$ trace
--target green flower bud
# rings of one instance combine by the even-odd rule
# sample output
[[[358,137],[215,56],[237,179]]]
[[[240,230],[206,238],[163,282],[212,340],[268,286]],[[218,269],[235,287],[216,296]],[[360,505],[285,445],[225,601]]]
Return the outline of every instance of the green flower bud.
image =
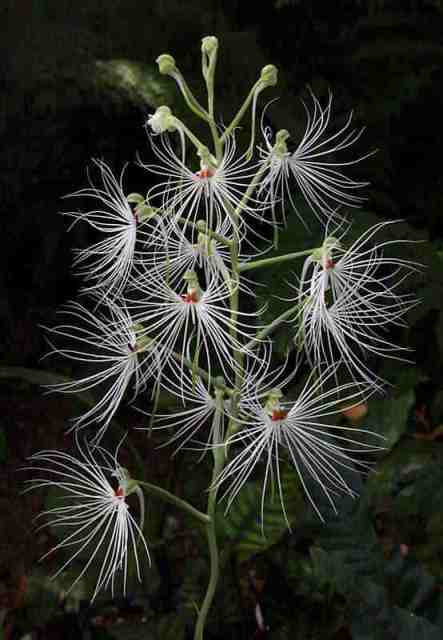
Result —
[[[154,340],[150,338],[151,337],[144,335],[146,336],[140,336],[137,340],[137,351],[140,352],[148,350],[152,345]]]
[[[319,248],[314,249],[311,254],[311,259],[315,262],[321,263],[322,261],[324,252],[323,247],[319,247]]]
[[[187,303],[198,303],[201,297],[201,291],[197,274],[193,270],[189,270],[184,273],[183,279],[187,284],[187,290],[186,294],[182,294],[182,299]]]
[[[218,49],[218,39],[214,36],[207,36],[202,39],[202,44],[201,48],[202,52],[208,55],[210,55]]]
[[[273,65],[267,65],[262,68],[260,76],[261,83],[265,86],[274,86],[277,84],[278,74],[278,69]]]
[[[139,486],[137,482],[131,478],[125,480],[125,492],[126,496],[128,496],[136,492],[139,488]]]
[[[342,247],[339,239],[333,236],[329,236],[325,238],[322,246],[312,251],[311,256],[312,261],[321,265],[326,271],[335,267],[335,260],[337,252]]]
[[[267,395],[265,404],[264,409],[270,416],[275,410],[279,410],[280,406],[280,400],[283,396],[281,389],[275,388],[270,390],[270,391]]]
[[[136,337],[136,343],[133,347],[134,353],[145,351],[149,349],[154,342],[152,338],[147,335],[142,335],[145,330],[143,324],[137,323],[132,326],[132,330]]]
[[[170,75],[178,71],[175,60],[170,54],[161,54],[156,60],[159,67],[159,72],[164,75]]]

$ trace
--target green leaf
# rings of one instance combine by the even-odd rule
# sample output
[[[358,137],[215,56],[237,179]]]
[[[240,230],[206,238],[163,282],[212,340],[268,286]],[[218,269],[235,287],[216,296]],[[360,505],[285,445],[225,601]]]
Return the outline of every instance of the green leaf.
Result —
[[[415,402],[415,395],[412,389],[405,390],[396,388],[390,397],[370,400],[368,404],[369,412],[365,422],[367,428],[384,436],[385,440],[383,444],[388,450],[394,445],[407,430],[409,414]]]
[[[234,547],[240,561],[246,560],[255,554],[263,551],[275,544],[284,534],[288,529],[277,488],[273,496],[266,495],[263,513],[263,528],[261,518],[261,502],[263,484],[259,481],[246,483],[233,503],[227,515],[223,516],[218,514],[217,526],[221,534],[225,536]],[[281,482],[285,508],[289,523],[294,524],[304,504],[296,472],[288,467],[281,472]]]
[[[442,630],[433,622],[441,620],[441,597],[434,578],[424,570],[420,563],[409,556],[404,557],[396,548],[387,559],[376,536],[371,523],[371,516],[365,503],[361,501],[354,513],[340,521],[331,522],[324,527],[318,538],[319,547],[311,551],[312,571],[317,580],[319,590],[324,589],[325,583],[332,590],[346,599],[352,637],[361,640],[378,638],[384,640],[395,638],[420,638],[434,640],[441,637]]]

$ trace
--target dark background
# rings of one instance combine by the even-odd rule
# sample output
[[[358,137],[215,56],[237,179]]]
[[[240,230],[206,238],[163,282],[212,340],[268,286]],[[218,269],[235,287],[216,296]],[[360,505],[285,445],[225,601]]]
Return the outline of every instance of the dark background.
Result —
[[[291,574],[277,545],[272,555],[247,556],[248,565],[236,556],[226,589],[244,604],[244,617],[223,603],[214,617],[209,637],[220,638],[217,629],[224,629],[224,637],[251,638],[255,632],[254,604],[259,599],[273,622],[269,636],[273,638],[399,638],[398,609],[423,617],[423,639],[441,631],[442,617],[438,603],[443,562],[442,529],[440,501],[430,513],[423,513],[425,499],[441,486],[438,430],[443,417],[442,381],[443,228],[441,151],[443,139],[443,5],[438,0],[293,0],[256,3],[197,0],[11,0],[0,5],[0,193],[2,218],[0,235],[1,448],[0,608],[5,615],[9,637],[21,637],[23,631],[40,627],[42,637],[66,637],[66,625],[47,630],[55,617],[66,615],[52,599],[44,616],[32,596],[48,587],[30,587],[36,561],[50,542],[35,536],[31,519],[42,508],[43,500],[18,496],[21,489],[16,470],[35,449],[67,446],[64,429],[75,408],[71,400],[42,396],[39,385],[54,371],[52,363],[40,362],[46,349],[40,325],[53,323],[56,309],[77,293],[79,282],[70,272],[72,247],[84,246],[88,240],[88,229],[78,226],[68,234],[67,222],[59,212],[67,209],[62,197],[86,185],[91,158],[102,158],[118,173],[127,161],[127,191],[146,191],[145,174],[135,164],[137,153],[147,160],[150,154],[144,129],[147,116],[164,103],[184,114],[173,81],[158,75],[154,59],[161,53],[172,53],[189,83],[199,95],[200,82],[200,40],[205,34],[219,37],[218,114],[226,123],[263,66],[271,62],[279,68],[279,86],[263,98],[261,106],[271,97],[280,97],[269,113],[275,128],[288,128],[297,140],[305,122],[300,101],[308,86],[325,99],[330,88],[334,95],[334,114],[342,119],[352,108],[356,125],[367,127],[361,140],[362,150],[379,149],[360,170],[369,181],[368,199],[357,222],[364,227],[380,219],[404,219],[398,237],[425,240],[416,253],[409,254],[426,264],[426,275],[415,284],[423,303],[409,317],[410,331],[404,337],[414,350],[417,366],[391,371],[397,386],[372,415],[396,435],[390,442],[400,459],[387,466],[391,484],[374,500],[372,491],[366,515],[377,535],[382,560],[403,561],[413,555],[414,584],[423,597],[404,602],[389,590],[385,573],[373,583],[382,589],[368,606],[380,625],[364,634],[348,611],[355,605],[351,591],[326,581],[335,568],[326,569],[311,550],[324,547],[310,530],[289,543],[282,533],[285,550],[293,543],[296,556]],[[192,597],[182,593],[189,572],[193,573],[204,553],[198,540],[176,550],[172,558],[160,550],[156,581],[150,595],[151,626],[161,638],[176,623],[176,635],[192,627],[192,612],[177,603],[192,601]],[[186,458],[169,464],[167,450],[153,454],[154,443],[138,442],[140,452],[151,460],[151,473],[159,483],[169,483],[185,492]],[[411,514],[411,501],[395,506],[391,480],[413,463],[434,480],[435,486],[413,485],[418,496]],[[155,537],[162,540],[167,514],[160,511],[153,516]],[[303,574],[301,564],[310,562],[313,584],[308,587],[296,577]],[[134,421],[131,413],[124,410],[118,420],[127,425]],[[296,617],[291,602],[296,602],[305,612]],[[116,633],[112,611],[107,628]],[[395,611],[382,608],[393,600]],[[338,545],[342,551],[346,546],[342,535]],[[61,363],[59,373],[70,373]],[[403,458],[398,448],[407,447]]]

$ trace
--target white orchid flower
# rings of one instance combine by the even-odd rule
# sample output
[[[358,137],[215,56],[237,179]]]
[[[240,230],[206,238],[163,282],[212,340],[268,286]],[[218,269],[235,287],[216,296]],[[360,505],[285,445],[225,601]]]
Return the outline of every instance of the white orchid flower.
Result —
[[[122,579],[124,595],[128,576],[128,559],[131,553],[135,561],[137,577],[141,580],[139,556],[140,551],[150,560],[149,550],[143,534],[144,498],[142,491],[130,478],[129,473],[117,463],[117,458],[101,447],[91,447],[86,441],[81,446],[77,438],[78,456],[55,450],[44,450],[30,457],[31,469],[37,476],[29,481],[29,490],[43,487],[56,489],[62,493],[62,504],[43,512],[39,516],[48,520],[44,526],[63,529],[63,540],[42,557],[42,559],[68,548],[72,554],[52,577],[54,579],[77,560],[83,560],[84,566],[68,591],[78,583],[94,562],[100,560],[101,564],[92,598],[93,602],[101,590],[110,588],[113,596],[117,579]],[[131,513],[133,507],[128,503],[128,496],[133,493],[137,495],[139,502],[139,522]]]
[[[67,393],[79,393],[96,389],[102,395],[95,405],[73,421],[75,427],[83,427],[95,422],[99,424],[98,439],[102,436],[119,406],[126,392],[130,391],[134,398],[145,386],[147,378],[151,375],[157,375],[162,365],[156,346],[141,334],[142,329],[135,324],[124,304],[119,305],[108,300],[106,305],[102,305],[93,312],[78,302],[71,302],[63,313],[69,322],[51,328],[45,327],[51,337],[51,341],[55,338],[62,338],[67,344],[59,348],[50,343],[53,348],[47,355],[61,355],[72,361],[84,364],[94,368],[93,372],[80,379],[49,385],[49,390]]]
[[[85,212],[70,211],[63,214],[75,218],[70,228],[80,221],[85,221],[95,230],[103,234],[103,238],[91,246],[80,250],[76,250],[73,264],[78,274],[86,279],[85,291],[93,293],[100,291],[109,298],[118,298],[122,293],[130,276],[136,254],[136,243],[138,239],[146,241],[155,234],[159,218],[152,215],[149,221],[137,213],[137,207],[133,208],[123,190],[123,170],[118,181],[107,164],[99,160],[93,161],[100,171],[102,186],[98,187],[91,181],[91,187],[82,189],[66,197],[95,199],[98,203],[98,208]]]
[[[161,136],[161,147],[151,140],[154,152],[160,160],[159,164],[142,165],[152,173],[161,176],[162,181],[151,189],[148,194],[150,201],[159,203],[159,209],[172,212],[174,223],[179,218],[194,223],[201,219],[213,230],[229,223],[229,234],[244,235],[245,228],[252,229],[244,216],[253,216],[262,220],[263,204],[254,198],[252,193],[242,202],[242,215],[236,224],[232,220],[233,211],[239,206],[252,179],[258,169],[258,165],[253,163],[244,155],[236,157],[236,143],[232,135],[228,137],[225,144],[223,157],[218,163],[206,147],[202,147],[198,153],[200,164],[200,170],[192,171],[174,151],[168,136]]]
[[[259,385],[255,397],[251,386],[249,395],[241,405],[240,415],[238,419],[239,429],[228,438],[227,446],[237,452],[227,464],[216,482],[216,487],[227,485],[221,498],[227,498],[227,510],[260,462],[264,464],[264,474],[261,504],[262,526],[265,500],[271,484],[276,483],[283,513],[290,529],[290,524],[285,510],[280,467],[284,455],[295,469],[305,493],[315,511],[322,520],[321,507],[315,501],[306,478],[309,477],[318,484],[331,506],[336,511],[334,497],[343,492],[355,498],[355,493],[343,475],[344,469],[356,472],[369,470],[370,464],[361,460],[360,455],[378,451],[384,447],[368,443],[368,435],[372,438],[381,438],[377,434],[353,427],[326,424],[324,419],[362,402],[362,386],[349,382],[337,387],[325,389],[331,381],[335,380],[337,365],[323,370],[318,378],[314,373],[308,379],[295,401],[285,401],[281,388],[270,389],[265,398]],[[364,436],[361,440],[357,440],[357,434]]]
[[[339,238],[337,234],[326,235],[323,246],[306,259],[297,290],[300,308],[298,337],[313,367],[326,363],[331,364],[340,358],[354,380],[382,387],[384,383],[370,368],[366,362],[368,355],[404,360],[404,356],[409,350],[390,341],[386,336],[387,331],[397,326],[405,326],[404,316],[418,302],[413,294],[401,293],[402,282],[411,272],[419,270],[420,264],[384,255],[384,250],[391,245],[407,242],[402,240],[384,241],[374,245],[373,237],[392,221],[375,225],[366,231],[347,249],[344,243],[345,231]]]
[[[181,375],[181,379],[174,380],[170,378],[162,381],[161,386],[176,397],[176,403],[171,410],[166,413],[156,412],[152,414],[138,408],[137,410],[153,419],[152,426],[145,429],[162,430],[167,429],[173,433],[164,446],[177,442],[178,446],[175,453],[190,441],[202,443],[204,437],[203,447],[204,451],[223,442],[224,428],[225,405],[229,400],[224,400],[222,390],[217,388],[210,391],[207,384],[197,375],[193,376],[191,372],[185,370]],[[184,408],[176,407],[181,404]]]
[[[324,108],[311,90],[312,110],[303,102],[307,118],[307,124],[302,138],[295,151],[289,151],[286,142],[290,136],[286,130],[280,130],[274,140],[271,130],[262,125],[265,148],[259,149],[262,162],[270,167],[261,184],[259,192],[265,203],[270,205],[278,201],[284,211],[286,199],[298,214],[292,183],[295,182],[304,198],[317,217],[323,222],[324,216],[336,216],[337,208],[342,206],[355,208],[361,206],[364,198],[355,194],[369,183],[349,178],[342,169],[358,163],[374,153],[374,151],[350,160],[341,159],[341,153],[357,142],[365,129],[352,129],[352,111],[341,129],[331,132],[330,123],[332,104],[332,93]]]
[[[127,302],[137,323],[146,327],[146,333],[154,340],[164,362],[173,360],[172,351],[178,352],[184,359],[188,353],[194,362],[199,362],[199,355],[203,352],[209,376],[213,375],[214,364],[220,367],[225,377],[231,379],[233,371],[237,368],[233,350],[246,351],[245,347],[239,340],[244,339],[249,341],[258,329],[255,323],[257,313],[231,312],[226,304],[228,297],[225,284],[214,278],[206,283],[205,290],[200,285],[197,274],[193,271],[186,271],[183,277],[183,284],[179,287],[173,287],[160,273],[137,285],[141,296]],[[245,323],[242,319],[252,317],[252,322]]]

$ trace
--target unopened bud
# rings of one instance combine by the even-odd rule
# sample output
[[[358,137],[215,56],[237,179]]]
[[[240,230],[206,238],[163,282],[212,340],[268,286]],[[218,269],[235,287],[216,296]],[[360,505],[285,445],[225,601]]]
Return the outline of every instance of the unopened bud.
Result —
[[[207,36],[202,39],[202,43],[201,48],[202,52],[208,55],[210,55],[218,49],[218,39],[214,36]]]
[[[139,204],[141,205],[136,206],[134,213],[135,213],[137,217],[139,222],[145,221],[152,217],[156,215],[156,210],[154,209],[150,206],[144,203]]]
[[[160,73],[164,75],[170,75],[178,71],[175,60],[170,54],[163,54],[157,57],[156,61],[158,65]]]
[[[273,65],[267,65],[262,68],[260,76],[261,81],[264,86],[274,86],[277,84],[278,76],[278,68]]]
[[[188,288],[193,289],[198,289],[199,287],[199,282],[198,277],[195,271],[189,270],[188,270],[184,273],[183,278],[183,280],[188,283]]]
[[[264,407],[267,414],[272,415],[274,411],[280,409],[280,400],[283,396],[281,389],[277,388],[273,388],[275,389],[271,389],[267,395],[265,405]]]

